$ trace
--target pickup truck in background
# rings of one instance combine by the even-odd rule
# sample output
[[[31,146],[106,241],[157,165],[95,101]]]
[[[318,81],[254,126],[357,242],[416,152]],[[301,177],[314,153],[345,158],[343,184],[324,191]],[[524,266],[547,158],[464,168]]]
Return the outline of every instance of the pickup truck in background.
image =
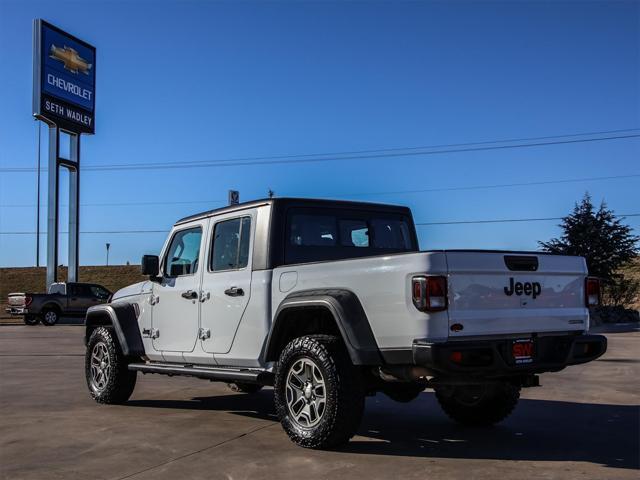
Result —
[[[47,326],[55,325],[62,316],[70,316],[83,317],[89,307],[107,302],[111,295],[110,291],[101,285],[86,283],[55,283],[50,286],[48,293],[44,294],[32,293],[9,293],[8,298],[8,304],[7,313],[16,316],[23,316],[25,325],[35,325],[40,321]]]
[[[505,419],[517,404],[521,389],[540,385],[538,375],[594,360],[606,352],[606,337],[589,334],[589,308],[599,303],[599,282],[589,276],[584,258],[531,252],[464,250],[420,251],[411,211],[405,207],[346,201],[278,198],[250,202],[209,211],[181,219],[173,227],[159,256],[144,255],[141,268],[149,280],[120,289],[108,304],[89,308],[85,322],[85,374],[90,395],[99,403],[125,403],[135,388],[137,372],[188,376],[231,383],[235,392],[251,393],[273,384],[275,408],[284,430],[296,444],[311,448],[329,448],[347,441],[357,432],[367,396],[380,392],[401,403],[413,400],[426,388],[432,388],[441,407],[454,420],[465,425],[491,425]]]

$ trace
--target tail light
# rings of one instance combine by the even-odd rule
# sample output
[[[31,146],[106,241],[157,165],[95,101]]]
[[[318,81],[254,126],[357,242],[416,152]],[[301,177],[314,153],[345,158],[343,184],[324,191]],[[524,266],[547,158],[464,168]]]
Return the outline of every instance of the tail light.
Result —
[[[416,308],[421,311],[432,312],[442,311],[447,309],[447,280],[445,276],[417,276],[412,278],[412,296],[413,302]]]
[[[587,307],[595,307],[599,306],[600,302],[600,283],[599,279],[592,277],[587,277],[585,281],[585,303]]]
[[[26,296],[25,299],[25,307],[27,307],[32,303],[33,299],[32,297]]]

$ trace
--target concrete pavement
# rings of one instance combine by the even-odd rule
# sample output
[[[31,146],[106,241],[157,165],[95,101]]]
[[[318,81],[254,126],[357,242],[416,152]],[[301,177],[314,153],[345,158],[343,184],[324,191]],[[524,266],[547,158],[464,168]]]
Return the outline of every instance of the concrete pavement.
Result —
[[[514,415],[498,426],[488,429],[463,428],[449,421],[441,411],[430,390],[410,404],[398,404],[380,394],[367,400],[366,412],[358,435],[346,447],[335,451],[309,451],[291,444],[275,418],[271,390],[266,389],[255,395],[235,394],[223,385],[195,379],[139,375],[136,390],[126,406],[105,406],[94,403],[87,392],[83,369],[82,326],[47,326],[0,326],[0,479],[140,479],[346,478],[392,478],[467,479],[495,477],[524,479],[547,478],[639,478],[640,446],[640,331],[609,333],[609,351],[603,358],[593,363],[542,376],[542,388],[526,389]]]

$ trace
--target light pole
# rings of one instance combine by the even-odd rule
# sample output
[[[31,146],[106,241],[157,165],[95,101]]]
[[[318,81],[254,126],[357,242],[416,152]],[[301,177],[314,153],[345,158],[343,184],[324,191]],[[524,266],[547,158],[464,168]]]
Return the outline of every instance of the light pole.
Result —
[[[106,243],[106,266],[110,265],[109,264],[109,255],[110,243]]]

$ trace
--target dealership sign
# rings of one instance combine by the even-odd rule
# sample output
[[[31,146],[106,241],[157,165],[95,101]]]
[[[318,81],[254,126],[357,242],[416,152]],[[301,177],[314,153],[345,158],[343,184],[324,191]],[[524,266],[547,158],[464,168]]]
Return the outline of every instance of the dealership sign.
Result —
[[[74,133],[95,133],[95,105],[96,49],[87,43],[38,18],[34,24],[34,81],[33,112],[35,117]]]

